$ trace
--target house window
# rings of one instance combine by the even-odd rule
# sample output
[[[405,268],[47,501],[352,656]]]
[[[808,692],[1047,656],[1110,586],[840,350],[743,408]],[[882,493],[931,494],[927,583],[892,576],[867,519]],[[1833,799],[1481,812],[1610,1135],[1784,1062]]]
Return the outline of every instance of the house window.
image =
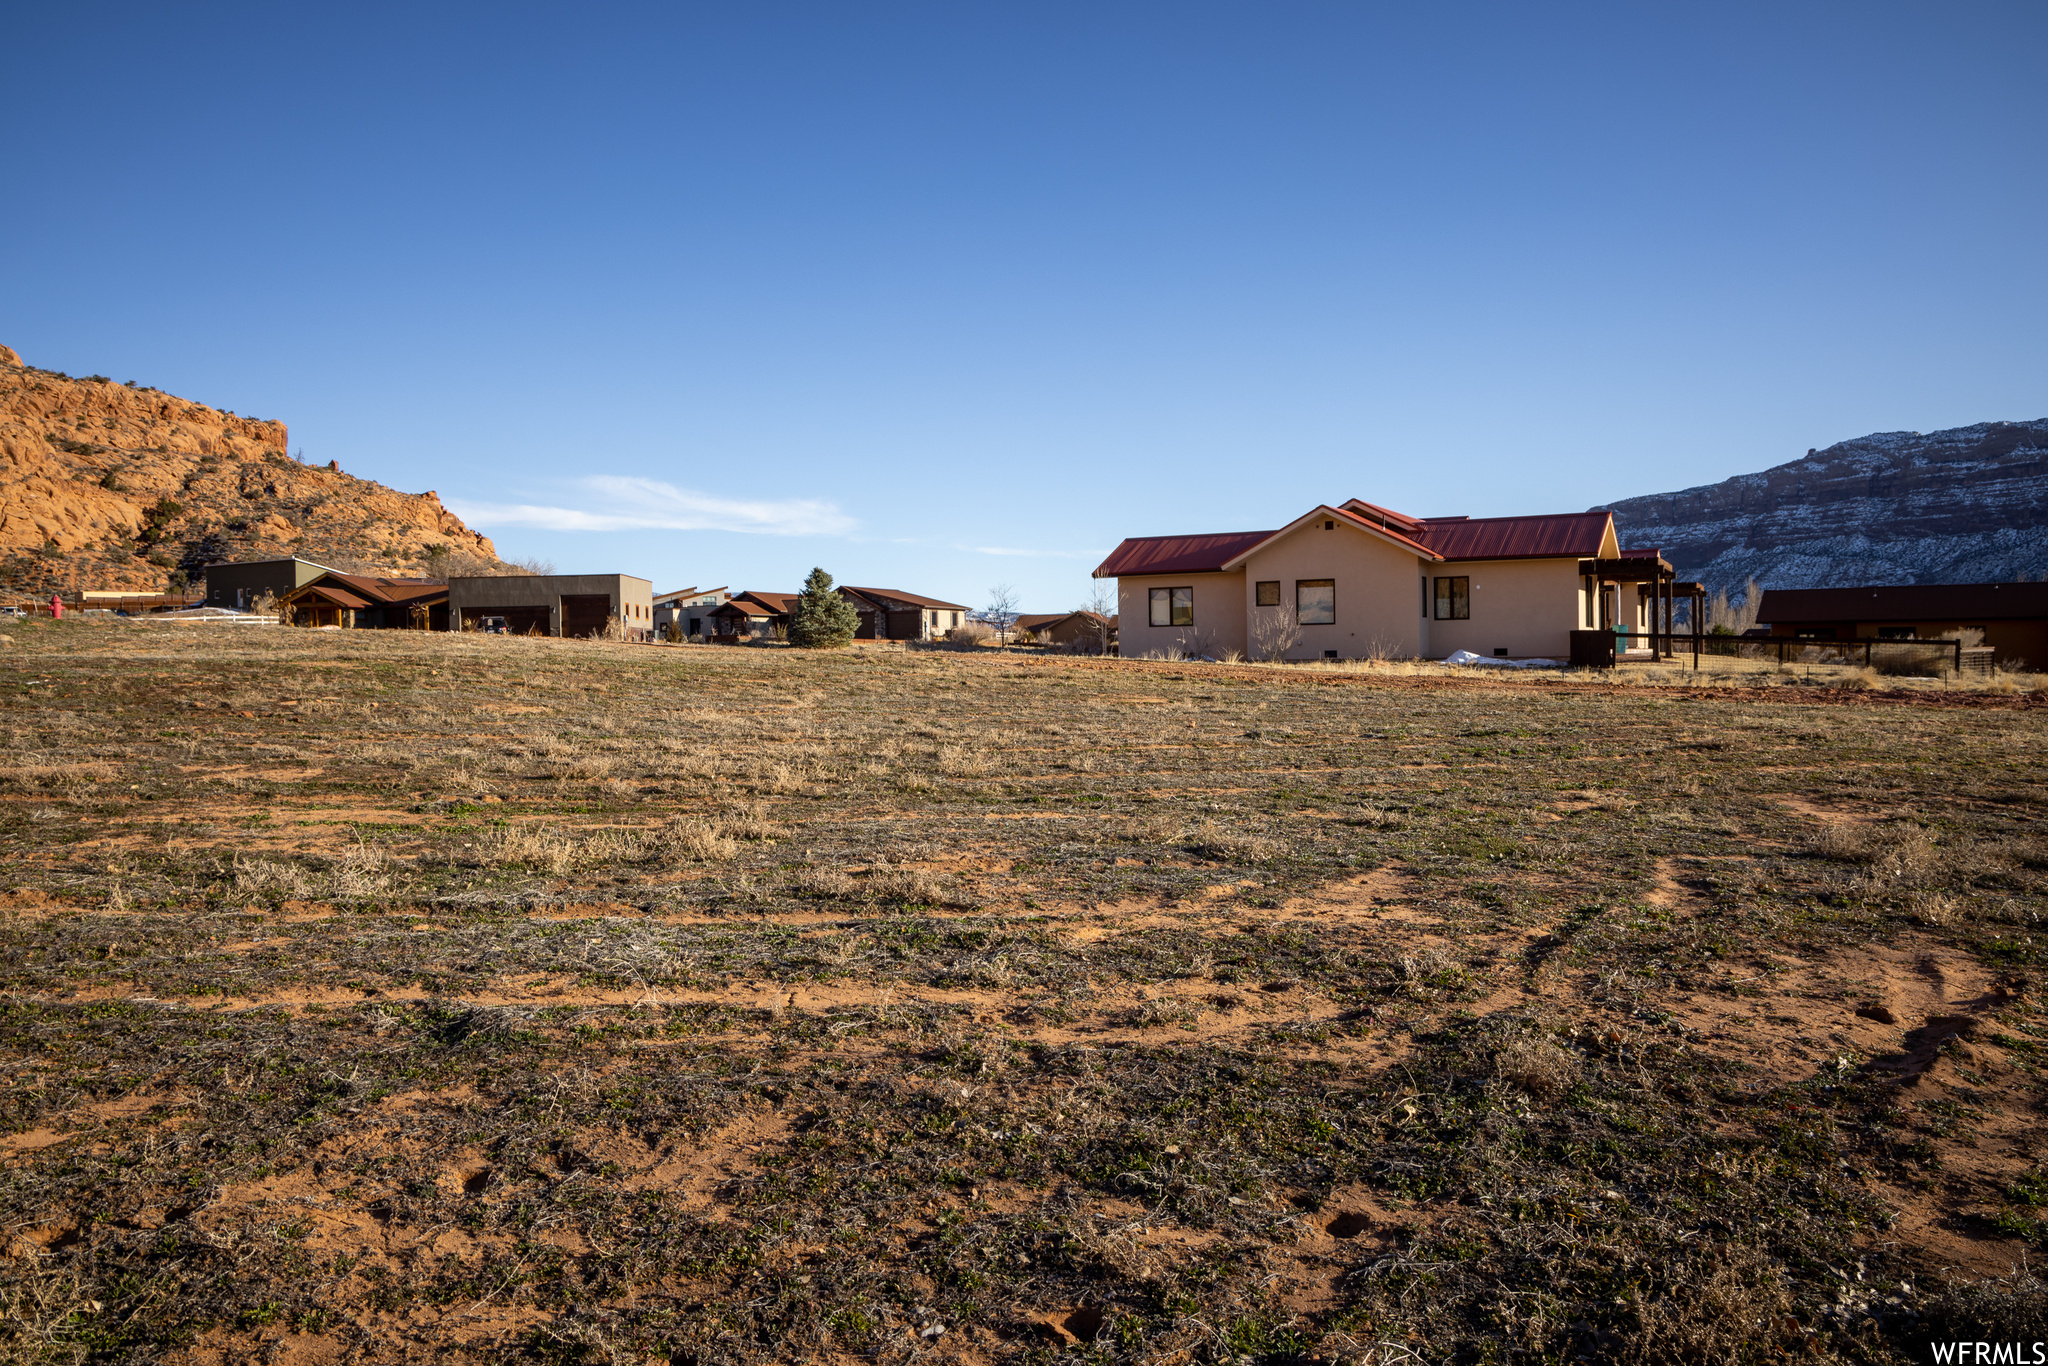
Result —
[[[1255,602],[1257,606],[1268,607],[1278,607],[1281,602],[1280,590],[1281,586],[1280,581],[1257,581],[1255,587]]]
[[[1299,624],[1334,624],[1334,579],[1297,581],[1297,616]]]
[[[1441,620],[1453,620],[1470,619],[1469,590],[1470,581],[1468,576],[1451,577],[1439,577],[1435,579],[1435,618]]]
[[[1149,592],[1150,612],[1149,621],[1152,626],[1184,626],[1192,624],[1192,587],[1154,588]]]
[[[1427,577],[1420,579],[1421,601],[1421,615],[1426,619],[1429,615],[1430,610],[1429,589],[1429,583]]]

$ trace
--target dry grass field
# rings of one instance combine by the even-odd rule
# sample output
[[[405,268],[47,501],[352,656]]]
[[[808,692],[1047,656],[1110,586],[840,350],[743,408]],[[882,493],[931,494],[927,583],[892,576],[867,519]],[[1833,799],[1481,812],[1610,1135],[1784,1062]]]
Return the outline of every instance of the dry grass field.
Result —
[[[2046,1241],[2048,710],[2040,693],[1632,684],[903,652],[666,648],[409,633],[200,632],[65,622],[7,626],[0,661],[7,753],[0,769],[0,1356],[50,1362],[1661,1362],[1922,1360],[1927,1339],[2039,1329],[2045,1291],[2023,1268]]]

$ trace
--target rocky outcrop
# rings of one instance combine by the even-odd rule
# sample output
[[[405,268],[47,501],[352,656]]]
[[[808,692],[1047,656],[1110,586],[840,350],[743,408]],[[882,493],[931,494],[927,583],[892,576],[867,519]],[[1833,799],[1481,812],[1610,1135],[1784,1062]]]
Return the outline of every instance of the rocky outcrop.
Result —
[[[1885,432],[1838,444],[1765,471],[1682,491],[1627,499],[1611,504],[1623,546],[1658,546],[1682,576],[1718,587],[1736,586],[1751,578],[1766,587],[1791,588],[1874,584],[2014,581],[2048,575],[2048,420],[1989,423],[1931,433]]]
[[[309,466],[291,458],[285,424],[245,417],[102,376],[78,378],[25,366],[11,349],[0,346],[0,587],[29,592],[99,588],[160,592],[177,570],[195,579],[206,562],[297,554],[338,568],[388,574],[420,573],[437,564],[485,572],[500,565],[491,542],[442,507],[435,493],[407,494],[345,474],[336,464]]]

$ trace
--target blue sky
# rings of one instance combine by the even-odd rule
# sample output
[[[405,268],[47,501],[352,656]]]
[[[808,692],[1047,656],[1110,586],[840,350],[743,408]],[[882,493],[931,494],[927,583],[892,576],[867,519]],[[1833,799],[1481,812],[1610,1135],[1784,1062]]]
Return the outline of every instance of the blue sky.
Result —
[[[713,6],[37,6],[12,11],[0,61],[10,191],[0,208],[0,339],[43,367],[111,375],[291,424],[295,449],[407,490],[436,489],[510,554],[688,584],[794,589],[808,569],[981,605],[995,582],[1016,584],[1028,611],[1074,606],[1097,559],[1125,535],[1275,526],[1318,502],[1361,496],[1419,514],[1565,511],[1761,468],[1862,433],[2048,416],[2048,8],[2040,5],[775,4]]]

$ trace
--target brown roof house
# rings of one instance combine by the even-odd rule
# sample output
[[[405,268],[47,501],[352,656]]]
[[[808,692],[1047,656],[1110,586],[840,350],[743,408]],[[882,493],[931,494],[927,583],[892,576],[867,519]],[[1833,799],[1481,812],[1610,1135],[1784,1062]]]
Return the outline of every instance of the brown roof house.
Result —
[[[837,591],[850,602],[861,619],[855,639],[882,639],[924,641],[937,639],[965,621],[968,609],[965,605],[938,600],[898,590],[842,586]]]
[[[2008,669],[2048,667],[2048,583],[1990,583],[1950,585],[1911,585],[1769,590],[1763,594],[1758,617],[1769,624],[1770,635],[1822,640],[1896,639],[1932,640],[1963,631],[1981,631],[1984,645],[1994,648],[1997,664]]]
[[[739,643],[750,640],[785,639],[790,619],[800,594],[747,590],[735,594],[711,610],[706,618],[706,638],[720,643]]]
[[[290,625],[396,629],[447,629],[449,586],[441,580],[360,575],[329,570],[284,594],[279,601],[284,621]]]
[[[1065,613],[1020,615],[1014,624],[1014,632],[1053,649],[1077,653],[1099,654],[1107,652],[1117,642],[1113,620],[1088,610],[1077,610]]]
[[[1609,512],[1494,518],[1416,518],[1356,499],[1317,507],[1277,530],[1125,539],[1093,573],[1118,579],[1120,653],[1126,656],[1241,653],[1253,658],[1441,658],[1462,650],[1488,657],[1566,659],[1572,630],[1649,628],[1658,602],[1619,590],[1624,583],[1669,581],[1670,568],[1657,558],[1623,559]]]

